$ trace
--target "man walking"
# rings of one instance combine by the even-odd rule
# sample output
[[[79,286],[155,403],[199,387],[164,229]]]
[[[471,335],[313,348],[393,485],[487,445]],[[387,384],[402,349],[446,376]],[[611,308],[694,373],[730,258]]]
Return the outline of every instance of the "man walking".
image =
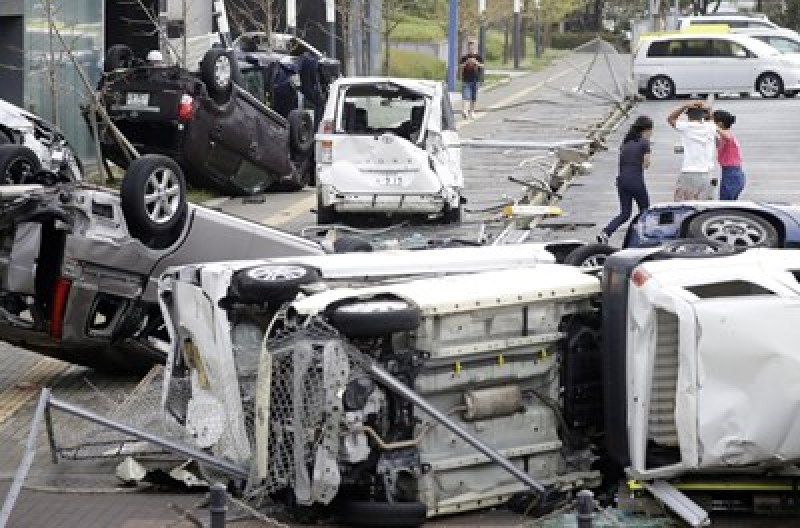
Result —
[[[717,198],[717,179],[712,177],[715,157],[717,132],[715,124],[709,120],[711,110],[703,102],[697,101],[680,106],[670,113],[667,119],[668,123],[680,134],[683,151],[683,158],[681,170],[674,193],[674,201],[699,200],[712,200]],[[680,116],[686,112],[687,120],[679,120]]]
[[[474,40],[469,40],[467,47],[467,53],[461,57],[459,63],[461,72],[462,88],[463,116],[465,119],[470,118],[474,118],[474,113],[477,97],[478,87],[480,80],[481,69],[484,67],[482,57],[476,53]]]

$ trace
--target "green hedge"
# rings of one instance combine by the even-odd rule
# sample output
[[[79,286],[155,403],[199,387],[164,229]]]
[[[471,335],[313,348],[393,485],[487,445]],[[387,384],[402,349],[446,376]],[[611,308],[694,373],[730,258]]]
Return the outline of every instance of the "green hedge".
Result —
[[[561,33],[555,32],[551,34],[551,48],[556,49],[570,50],[578,47],[598,37],[618,47],[620,40],[620,36],[614,33],[608,32],[567,32]]]
[[[435,20],[422,18],[409,15],[403,15],[399,24],[391,31],[391,39],[394,40],[420,42],[432,42],[441,40],[447,37],[445,32],[439,22]]]
[[[392,49],[390,52],[389,65],[389,75],[396,77],[419,78],[423,79],[442,80],[446,79],[446,63],[443,61],[429,55],[411,51],[398,49]]]

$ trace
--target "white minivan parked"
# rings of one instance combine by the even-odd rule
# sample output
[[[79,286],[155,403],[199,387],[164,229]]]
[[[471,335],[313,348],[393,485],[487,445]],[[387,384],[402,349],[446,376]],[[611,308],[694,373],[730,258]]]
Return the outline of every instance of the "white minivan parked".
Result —
[[[766,98],[774,98],[784,94],[790,97],[800,92],[800,55],[782,54],[770,45],[747,35],[730,33],[674,33],[649,38],[642,40],[634,56],[633,72],[640,93],[652,99],[669,99],[677,95],[720,93],[737,93],[748,94],[754,90]]]
[[[316,139],[317,183],[317,220],[320,225],[334,223],[342,213],[405,215],[415,214],[440,216],[447,222],[457,222],[461,220],[463,181],[461,168],[460,141],[447,91],[442,82],[410,79],[355,77],[340,79],[333,83]]]

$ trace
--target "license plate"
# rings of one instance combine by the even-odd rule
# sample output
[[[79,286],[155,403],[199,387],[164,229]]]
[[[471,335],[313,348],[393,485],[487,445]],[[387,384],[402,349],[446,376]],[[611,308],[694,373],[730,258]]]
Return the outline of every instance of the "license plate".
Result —
[[[136,106],[147,107],[149,104],[149,93],[142,93],[129,92],[127,95],[126,104],[129,106]]]
[[[401,175],[381,175],[376,178],[377,185],[388,186],[402,186],[403,180]]]

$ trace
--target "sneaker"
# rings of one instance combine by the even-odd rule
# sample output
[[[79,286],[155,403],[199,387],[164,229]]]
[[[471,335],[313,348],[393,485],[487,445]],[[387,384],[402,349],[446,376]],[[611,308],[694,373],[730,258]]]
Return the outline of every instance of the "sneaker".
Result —
[[[609,241],[609,236],[605,231],[601,231],[596,237],[596,240],[598,244],[608,245]]]

